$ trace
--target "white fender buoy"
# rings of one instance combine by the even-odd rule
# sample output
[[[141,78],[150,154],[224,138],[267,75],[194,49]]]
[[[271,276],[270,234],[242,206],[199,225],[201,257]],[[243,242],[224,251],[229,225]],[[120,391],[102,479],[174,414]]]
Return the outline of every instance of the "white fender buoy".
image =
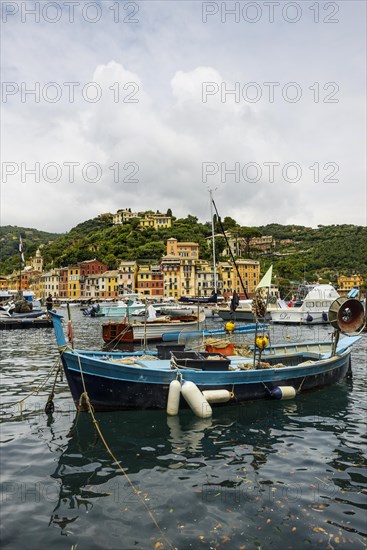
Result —
[[[171,416],[175,416],[178,414],[180,397],[181,387],[181,383],[177,380],[173,380],[170,384],[169,389],[167,405],[167,414]]]
[[[228,391],[228,390],[223,389],[221,390],[204,390],[202,393],[206,400],[210,403],[224,403],[229,401],[234,395],[233,393]]]
[[[275,388],[270,392],[271,397],[273,398],[282,400],[283,399],[293,399],[297,395],[297,391],[294,387],[290,386],[279,386]]]
[[[202,393],[197,386],[193,382],[189,381],[185,381],[181,387],[181,391],[184,398],[196,416],[203,418],[208,418],[212,416],[212,410],[208,402]]]

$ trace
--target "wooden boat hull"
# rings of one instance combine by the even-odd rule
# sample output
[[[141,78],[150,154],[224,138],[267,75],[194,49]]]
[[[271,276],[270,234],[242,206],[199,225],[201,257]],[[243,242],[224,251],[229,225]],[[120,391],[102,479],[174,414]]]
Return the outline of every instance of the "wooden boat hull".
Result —
[[[62,316],[52,312],[55,334],[65,372],[74,401],[78,405],[80,397],[84,393],[83,379],[91,403],[96,411],[105,411],[135,409],[166,409],[170,383],[179,377],[183,382],[190,381],[197,385],[200,390],[225,389],[233,393],[234,397],[225,405],[234,405],[242,402],[269,398],[271,391],[279,386],[291,386],[298,391],[310,390],[333,384],[346,377],[350,369],[350,357],[352,346],[360,337],[345,338],[339,341],[335,355],[331,356],[331,342],[322,343],[284,344],[268,348],[263,352],[262,360],[268,362],[268,368],[254,369],[251,358],[243,356],[234,356],[226,358],[230,361],[229,368],[227,362],[223,370],[211,370],[199,362],[199,368],[180,367],[179,369],[168,360],[143,359],[142,352],[130,353],[119,352],[70,350],[67,346],[61,323]],[[133,364],[127,364],[120,361],[126,357],[133,358]],[[248,363],[249,368],[243,369],[243,363]],[[181,399],[180,407],[187,406]]]
[[[174,332],[185,332],[194,330],[202,327],[205,318],[204,313],[200,313],[199,319],[190,320],[190,316],[184,316],[181,321],[176,317],[177,321],[162,323],[157,322],[149,323],[135,323],[130,324],[126,323],[117,323],[111,322],[102,324],[102,336],[104,341],[108,343],[114,342],[128,342],[157,341],[161,341],[163,334]]]
[[[104,361],[92,360],[85,356],[80,356],[84,380],[92,405],[96,411],[107,411],[137,409],[166,409],[169,385],[172,380],[177,379],[175,370],[156,371],[152,369],[140,368],[111,363],[107,367]],[[333,384],[345,378],[350,367],[350,349],[341,356],[336,357],[326,365],[314,369],[307,367],[292,369],[273,369],[257,371],[229,371],[225,372],[189,371],[184,372],[184,380],[193,381],[201,390],[224,389],[234,393],[235,397],[225,405],[236,405],[242,402],[269,398],[269,392],[277,386],[292,386],[297,389],[302,386],[302,391],[314,389]],[[83,389],[78,356],[66,351],[62,356],[65,372],[75,404],[78,405]],[[180,407],[188,407],[181,396]]]

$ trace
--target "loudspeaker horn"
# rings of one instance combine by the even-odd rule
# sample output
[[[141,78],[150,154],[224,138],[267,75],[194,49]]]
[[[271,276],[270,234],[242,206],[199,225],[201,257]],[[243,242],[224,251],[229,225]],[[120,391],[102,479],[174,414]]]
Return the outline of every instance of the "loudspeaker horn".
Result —
[[[339,297],[330,306],[328,314],[328,319],[332,326],[336,329],[347,335],[349,334],[361,332],[364,328],[366,319],[363,305],[358,299],[349,299],[345,297]]]

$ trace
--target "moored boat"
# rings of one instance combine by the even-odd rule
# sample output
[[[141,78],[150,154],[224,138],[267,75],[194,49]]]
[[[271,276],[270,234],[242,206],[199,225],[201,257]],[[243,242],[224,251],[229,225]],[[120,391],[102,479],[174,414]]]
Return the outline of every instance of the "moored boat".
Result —
[[[294,397],[298,393],[336,383],[346,377],[351,370],[351,362],[350,357],[353,343],[358,340],[359,336],[347,337],[339,340],[339,332],[335,333],[333,340],[328,342],[308,342],[301,344],[284,344],[272,346],[264,350],[256,362],[254,357],[236,356],[224,357],[194,352],[187,354],[172,354],[171,360],[158,360],[154,358],[144,358],[137,354],[130,354],[126,362],[126,353],[117,352],[73,350],[68,347],[62,330],[61,316],[52,313],[56,338],[67,378],[74,401],[78,405],[81,395],[87,391],[92,406],[98,411],[133,409],[166,409],[171,382],[179,382],[182,389],[188,382],[200,392],[212,392],[218,390],[227,395],[226,405],[232,405],[247,401],[261,399]],[[358,329],[363,315],[358,311],[346,320],[345,314],[350,304],[344,304],[343,314],[340,318],[342,322],[344,331]],[[188,406],[182,390],[178,397],[180,407]]]
[[[284,302],[282,308],[271,309],[271,319],[273,323],[292,324],[324,324],[328,323],[328,311],[332,303],[339,298],[339,294],[332,285],[321,284],[312,287],[303,300],[299,307],[294,307],[291,302],[287,304]]]
[[[200,330],[205,320],[205,314],[201,312],[197,315],[188,315],[172,317],[159,317],[150,321],[149,319],[145,322],[115,322],[111,321],[107,323],[102,323],[102,332],[103,340],[108,343],[129,342],[158,341],[162,340],[162,335],[172,332],[182,332],[196,330]]]
[[[209,337],[218,337],[228,335],[228,332],[225,327],[217,329],[211,329],[199,331],[186,331],[183,336],[187,339],[193,339]],[[231,335],[248,334],[252,334],[258,331],[263,331],[268,329],[268,325],[259,323],[257,326],[255,324],[241,325],[234,325],[234,327],[231,331]],[[175,341],[179,340],[181,333],[179,332],[172,332],[167,334],[163,334],[162,339],[164,342]]]

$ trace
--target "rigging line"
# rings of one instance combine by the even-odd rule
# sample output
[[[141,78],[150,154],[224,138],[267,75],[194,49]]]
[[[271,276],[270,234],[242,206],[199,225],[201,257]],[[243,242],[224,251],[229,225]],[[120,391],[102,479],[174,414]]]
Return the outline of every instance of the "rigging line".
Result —
[[[213,198],[212,202],[214,206],[217,216],[218,221],[220,225],[223,234],[233,262],[235,267],[242,287],[244,292],[246,300],[247,299],[249,299],[246,288],[245,287],[243,282],[236,262],[230,246],[220,217],[215,203]]]
[[[57,368],[59,369],[60,364],[61,354],[60,356],[52,367],[50,371],[46,376],[39,386],[25,397],[22,399],[18,401],[1,403],[0,408],[3,407],[12,406],[17,404],[21,405],[24,401],[33,395],[39,392],[43,387],[52,375],[55,369]]]
[[[97,420],[94,414],[94,411],[87,392],[79,354],[77,354],[83,389],[84,390],[79,399],[79,409],[81,405],[84,397],[88,408],[88,412],[92,415],[93,423],[104,445],[106,450],[118,467],[130,485],[134,493],[143,505],[148,515],[171,550],[178,550],[168,539],[159,525],[155,517],[140,494],[142,492],[137,489],[123,467],[122,467],[107,443],[102,433]]]

